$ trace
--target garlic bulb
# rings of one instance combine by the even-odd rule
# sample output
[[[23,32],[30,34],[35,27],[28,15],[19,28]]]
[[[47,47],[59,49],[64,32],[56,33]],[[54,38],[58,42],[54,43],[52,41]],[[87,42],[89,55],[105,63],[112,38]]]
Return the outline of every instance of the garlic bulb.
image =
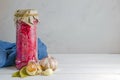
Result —
[[[36,75],[40,75],[42,73],[42,69],[40,65],[38,64],[40,63],[36,63],[37,69]]]
[[[43,70],[49,69],[49,68],[53,70],[54,71],[55,71],[58,65],[58,64],[57,60],[53,57],[51,56],[47,56],[49,57],[44,58],[41,60],[40,60],[39,64],[40,64]]]
[[[31,75],[35,75],[37,71],[37,69],[36,62],[32,61],[30,61],[26,67],[26,70],[27,74]]]

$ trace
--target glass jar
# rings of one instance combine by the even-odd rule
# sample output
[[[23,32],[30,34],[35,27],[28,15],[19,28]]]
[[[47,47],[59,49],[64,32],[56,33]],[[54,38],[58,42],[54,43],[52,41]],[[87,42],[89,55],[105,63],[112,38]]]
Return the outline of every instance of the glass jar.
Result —
[[[15,60],[17,69],[21,69],[23,66],[27,65],[27,63],[31,60],[32,60],[36,61],[37,59],[37,35],[36,33],[38,21],[38,12],[36,10],[32,9],[27,9],[23,10],[17,10],[14,16],[15,16],[14,21],[15,19],[16,29],[16,62]]]

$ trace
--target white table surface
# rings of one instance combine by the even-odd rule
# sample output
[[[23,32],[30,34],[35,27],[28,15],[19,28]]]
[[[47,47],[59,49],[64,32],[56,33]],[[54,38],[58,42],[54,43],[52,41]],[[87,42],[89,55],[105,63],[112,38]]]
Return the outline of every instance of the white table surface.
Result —
[[[11,77],[12,74],[16,71],[17,71],[15,67],[13,65],[12,67],[0,68],[0,80],[120,80],[120,54],[50,54],[53,56],[57,59],[59,63],[59,67],[55,73],[53,75],[49,76],[32,76],[24,78],[15,78]]]

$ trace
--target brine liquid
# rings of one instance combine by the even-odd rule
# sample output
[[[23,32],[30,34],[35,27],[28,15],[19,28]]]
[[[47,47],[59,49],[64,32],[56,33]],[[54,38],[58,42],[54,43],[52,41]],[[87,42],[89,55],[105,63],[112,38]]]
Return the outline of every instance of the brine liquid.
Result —
[[[17,69],[21,69],[23,66],[27,65],[27,63],[31,60],[35,60],[36,62],[37,58],[37,41],[36,37],[37,39],[36,33],[36,29],[37,21],[36,23],[35,21],[33,26],[31,26],[21,21],[20,21],[15,25],[17,25],[16,28],[16,49],[17,47],[16,51],[17,55],[16,56],[16,65]]]

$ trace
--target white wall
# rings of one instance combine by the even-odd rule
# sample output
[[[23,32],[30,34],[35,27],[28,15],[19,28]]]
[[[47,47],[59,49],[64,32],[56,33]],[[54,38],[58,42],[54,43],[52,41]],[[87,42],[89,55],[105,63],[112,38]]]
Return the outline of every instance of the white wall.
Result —
[[[118,0],[0,0],[0,39],[3,40],[15,42],[15,26],[13,20],[13,16],[16,9],[31,8],[36,9],[39,11],[40,17],[41,22],[38,27],[38,37],[42,37],[40,38],[47,44],[49,53],[99,53],[120,53],[120,1]]]

